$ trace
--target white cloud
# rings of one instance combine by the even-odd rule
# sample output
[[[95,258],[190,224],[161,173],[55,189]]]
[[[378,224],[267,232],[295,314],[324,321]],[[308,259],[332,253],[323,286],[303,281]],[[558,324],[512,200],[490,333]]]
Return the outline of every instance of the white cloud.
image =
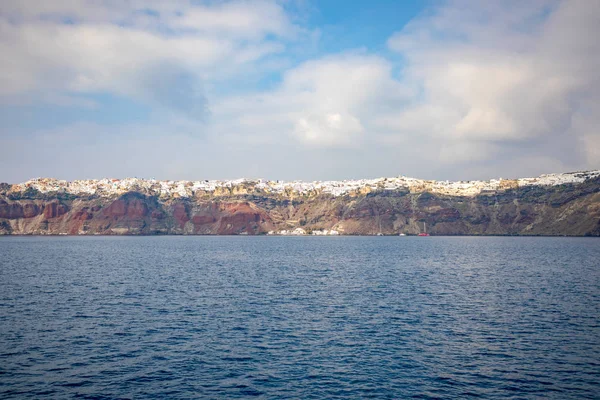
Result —
[[[174,0],[167,1],[161,0],[59,0],[49,1],[27,0],[9,0],[0,3],[0,13],[8,19],[17,23],[47,21],[60,24],[66,21],[76,24],[111,24],[132,27],[137,29],[158,31],[163,28],[167,28],[171,31],[183,30],[221,36],[225,35],[241,37],[247,39],[259,39],[268,34],[279,36],[286,36],[294,33],[298,30],[290,21],[282,6],[277,2],[262,0],[234,0],[215,2],[206,1]]]
[[[581,0],[555,1],[540,0],[531,2],[480,2],[452,1],[412,22],[388,41],[389,48],[403,55],[408,63],[403,78],[422,84],[423,93],[411,106],[393,116],[387,115],[384,120],[394,125],[399,136],[418,130],[447,143],[441,154],[444,159],[470,160],[491,147],[485,142],[494,143],[496,150],[487,157],[497,156],[507,159],[501,152],[503,143],[540,141],[562,146],[568,136],[571,143],[580,143],[582,137],[589,137],[600,124],[600,114],[587,113],[587,124],[577,124],[573,122],[591,104],[592,96],[600,90],[600,43],[595,39],[600,33],[600,3]],[[571,166],[600,167],[597,162],[581,160],[578,146],[572,146],[556,156],[558,161]],[[533,148],[529,157],[539,156]],[[452,152],[457,157],[447,157]]]
[[[588,32],[600,32],[600,12],[583,1],[541,1],[515,3],[450,1],[415,20],[389,40],[389,47],[403,56],[405,64],[398,77],[394,76],[393,64],[382,57],[364,52],[352,52],[308,61],[286,72],[280,85],[272,91],[222,101],[214,105],[216,133],[233,142],[241,140],[268,142],[282,137],[293,139],[312,148],[344,148],[359,145],[366,158],[378,163],[376,154],[382,146],[392,149],[402,164],[458,173],[468,166],[471,171],[514,171],[519,164],[535,173],[547,172],[538,168],[582,169],[599,167],[595,147],[599,113],[589,110],[600,87],[598,80],[600,46]]]
[[[128,155],[161,176],[158,164],[141,159],[151,152],[158,159],[160,151],[185,152],[185,164],[220,169],[211,177],[236,177],[248,171],[267,177],[287,171],[285,178],[330,178],[404,174],[443,179],[469,179],[499,176],[507,177],[575,169],[600,168],[600,41],[600,2],[581,0],[484,1],[450,0],[437,4],[391,37],[387,47],[397,54],[394,58],[357,49],[307,60],[285,55],[290,44],[306,33],[279,2],[234,0],[229,2],[82,0],[0,2],[0,51],[4,55],[0,71],[0,101],[2,105],[34,98],[67,106],[87,93],[111,93],[153,105],[152,121],[142,121],[135,128],[76,125],[64,129],[74,136],[79,130],[102,136],[113,131],[120,137],[135,131],[137,136],[122,139],[126,150],[143,143],[142,133],[152,133],[152,147]],[[262,61],[268,69],[269,89],[237,88],[234,81],[243,76],[256,83],[265,77]],[[83,150],[102,168],[103,160],[84,139],[72,151]],[[61,157],[68,161],[68,149],[62,149]],[[202,129],[202,138],[188,135]],[[79,107],[96,107],[92,101]],[[175,136],[183,145],[170,143]],[[59,128],[48,135],[61,135]],[[268,57],[281,52],[286,57]]]
[[[72,0],[43,2],[26,1],[4,1],[0,6],[0,48],[4,61],[0,67],[0,97],[16,97],[28,92],[58,92],[91,93],[108,92],[155,104],[154,81],[162,74],[175,78],[173,72],[181,73],[185,82],[201,87],[204,81],[233,74],[243,66],[285,49],[283,39],[295,34],[297,30],[279,4],[274,2],[237,0],[221,3],[196,4],[188,1],[161,2]]]
[[[212,34],[239,36],[246,38],[259,38],[267,34],[273,34],[279,36],[286,36],[293,35],[296,30],[290,23],[282,7],[271,1],[238,1],[233,3],[217,4],[209,7],[205,6],[195,7],[181,17],[175,18],[172,22],[177,26],[188,28],[200,32],[206,32]]]
[[[212,107],[216,133],[230,137],[237,142],[242,136],[256,141],[261,136],[283,136],[291,138],[312,147],[355,147],[363,141],[367,126],[372,126],[371,119],[378,107],[385,108],[404,101],[411,92],[391,78],[391,64],[382,57],[353,52],[306,62],[285,73],[281,85],[273,91],[225,99]]]
[[[299,139],[308,144],[320,146],[334,146],[338,147],[347,145],[352,146],[357,144],[360,139],[360,135],[364,134],[364,128],[357,118],[349,114],[331,113],[314,114],[299,118],[295,124],[294,132]]]

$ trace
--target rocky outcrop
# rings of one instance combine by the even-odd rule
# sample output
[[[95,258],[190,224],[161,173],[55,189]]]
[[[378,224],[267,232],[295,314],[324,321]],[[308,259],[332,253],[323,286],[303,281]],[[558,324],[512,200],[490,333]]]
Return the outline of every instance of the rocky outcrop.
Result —
[[[349,235],[418,234],[426,223],[428,232],[434,235],[551,235],[600,236],[600,174],[591,172],[546,176],[540,185],[538,180],[499,180],[498,184],[432,183],[409,186],[390,186],[387,180],[366,181],[363,186],[352,183],[327,183],[332,190],[299,184],[281,191],[268,189],[258,181],[235,180],[229,185],[215,186],[213,191],[180,183],[171,193],[160,192],[164,184],[141,181],[131,191],[109,190],[100,185],[90,187],[66,183],[62,186],[40,186],[44,179],[35,184],[0,185],[0,234],[121,234],[252,235],[283,232],[315,233],[332,232]],[[447,188],[461,188],[458,195]],[[418,182],[404,178],[408,182]]]
[[[45,219],[50,219],[59,217],[63,215],[67,212],[67,207],[63,204],[62,204],[57,201],[52,201],[45,204],[43,208],[43,214]]]

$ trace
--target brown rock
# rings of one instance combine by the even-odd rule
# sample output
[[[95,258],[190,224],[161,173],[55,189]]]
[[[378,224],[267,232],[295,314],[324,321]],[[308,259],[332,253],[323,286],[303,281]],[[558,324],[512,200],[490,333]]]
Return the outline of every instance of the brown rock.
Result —
[[[15,203],[9,204],[3,200],[0,204],[0,218],[9,219],[16,219],[24,217],[23,208],[21,204]]]
[[[267,229],[261,229],[261,225],[271,221],[266,212],[247,202],[241,202],[239,203],[222,203],[221,206],[224,215],[220,218],[217,230],[217,234],[236,234],[245,232],[251,234],[263,232]]]
[[[153,210],[151,214],[151,218],[154,219],[161,220],[165,218],[165,214],[162,211],[158,210]]]
[[[148,208],[146,204],[140,199],[133,199],[127,203],[126,210],[126,214],[129,218],[136,219],[140,219],[144,217],[148,214]]]
[[[32,218],[40,214],[40,207],[37,205],[32,203],[28,203],[23,206],[23,217],[26,218]]]
[[[187,209],[186,205],[182,203],[177,203],[174,207],[173,212],[173,216],[175,219],[179,224],[181,228],[190,220]]]
[[[210,215],[194,215],[191,220],[194,225],[203,225],[215,223],[217,220],[214,216]]]
[[[61,204],[58,202],[53,202],[45,204],[43,212],[44,216],[45,219],[49,219],[58,217],[63,215],[67,212],[67,208],[65,205]]]
[[[207,194],[191,199],[170,199],[149,197],[142,193],[132,192],[117,198],[96,197],[54,198],[43,206],[41,201],[0,193],[0,223],[4,234],[58,233],[115,234],[254,234],[300,227],[308,231],[316,229],[336,229],[345,234],[396,234],[400,232],[415,234],[421,232],[423,220],[432,234],[473,234],[477,235],[500,234],[600,235],[600,179],[579,185],[531,188],[514,188],[491,195],[467,197],[375,190],[365,194],[336,197],[323,194],[311,196],[261,193],[223,193],[220,197]],[[32,218],[41,214],[44,218]]]
[[[453,208],[445,208],[438,210],[434,215],[434,220],[438,222],[452,222],[457,220],[460,219],[460,212],[457,210]]]
[[[93,214],[92,214],[84,208],[84,209],[81,210],[77,212],[73,215],[73,219],[78,221],[82,221],[89,220],[93,218]]]
[[[108,207],[104,209],[103,214],[109,217],[120,217],[125,215],[126,213],[127,206],[124,200],[123,199],[120,199],[113,201]]]

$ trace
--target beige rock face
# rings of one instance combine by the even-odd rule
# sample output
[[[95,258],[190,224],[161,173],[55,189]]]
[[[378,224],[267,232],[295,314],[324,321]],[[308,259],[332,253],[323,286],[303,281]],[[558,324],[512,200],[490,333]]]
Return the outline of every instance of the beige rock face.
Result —
[[[564,174],[540,177],[535,180],[502,180],[485,182],[440,182],[392,178],[369,181],[319,182],[315,183],[258,181],[240,180],[236,181],[170,182],[135,180],[113,180],[68,182],[40,179],[17,185],[0,185],[0,234],[249,234],[321,234],[332,231],[343,235],[418,234],[425,223],[431,235],[583,235],[600,236],[600,174],[593,172]]]

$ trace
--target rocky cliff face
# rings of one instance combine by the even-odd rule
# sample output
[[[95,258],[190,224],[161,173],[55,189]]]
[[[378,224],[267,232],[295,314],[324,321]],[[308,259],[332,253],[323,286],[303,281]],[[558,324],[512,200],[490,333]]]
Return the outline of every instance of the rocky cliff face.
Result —
[[[16,185],[0,184],[0,234],[68,234],[72,235],[115,234],[275,234],[293,231],[297,233],[382,234],[418,234],[426,222],[428,232],[434,235],[577,235],[600,236],[600,171],[593,171],[518,180],[498,180],[483,182],[445,182],[425,181],[402,177],[364,181],[291,183],[242,180],[235,181],[169,182],[138,179],[66,182],[49,179],[39,179]]]

